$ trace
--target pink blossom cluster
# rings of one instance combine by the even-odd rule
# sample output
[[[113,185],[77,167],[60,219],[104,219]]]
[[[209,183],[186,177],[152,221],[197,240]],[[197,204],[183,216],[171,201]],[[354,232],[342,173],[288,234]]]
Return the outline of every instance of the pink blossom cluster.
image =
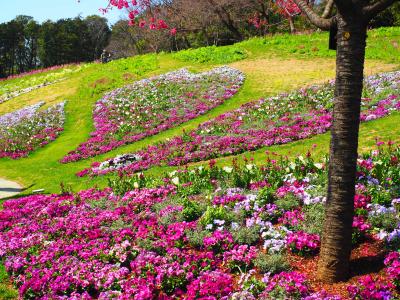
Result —
[[[227,250],[231,248],[233,243],[233,239],[232,235],[228,232],[226,231],[217,230],[213,232],[211,236],[208,236],[203,239],[203,244],[206,249],[209,249],[215,251],[213,252],[219,253]]]
[[[368,230],[369,230],[371,226],[368,224],[363,216],[355,216],[353,219],[353,223],[352,225],[354,229],[359,231],[360,232],[364,232],[364,233]]]
[[[389,276],[390,279],[397,288],[400,288],[400,254],[397,250],[396,252],[390,252],[386,257],[384,263],[386,267],[386,271]]]
[[[384,300],[393,299],[393,285],[390,283],[386,283],[378,279],[375,279],[370,275],[363,277],[358,281],[358,285],[351,285],[347,287],[347,290],[351,299],[379,300]]]
[[[296,231],[298,232],[289,233],[287,236],[286,241],[289,248],[293,253],[297,253],[303,255],[315,254],[318,252],[320,245],[320,238],[318,235],[314,234],[310,234],[303,231]]]
[[[261,299],[274,299],[274,292],[279,292],[280,289],[283,289],[285,293],[284,299],[301,299],[307,296],[310,292],[310,288],[307,283],[306,278],[303,274],[296,272],[283,272],[278,274],[277,274],[270,278],[267,277],[263,279],[267,283],[267,287],[265,290],[260,296]],[[281,298],[283,296],[278,294]]]
[[[243,245],[237,245],[232,249],[223,253],[223,259],[224,263],[228,265],[231,269],[239,268],[240,271],[242,271],[246,268],[250,268],[252,264],[252,262],[256,257],[258,252],[257,248],[253,246]]]
[[[229,294],[234,290],[233,284],[234,282],[232,276],[219,271],[207,271],[202,273],[201,273],[199,277],[192,282],[188,287],[187,299],[193,300],[196,299],[211,300],[224,299],[228,299]]]
[[[294,227],[300,224],[304,219],[303,213],[298,209],[290,211],[285,211],[278,221],[284,225],[291,227]]]
[[[246,196],[244,195],[238,194],[234,194],[232,195],[227,195],[219,196],[215,196],[213,200],[213,204],[218,205],[225,205],[234,204],[238,202],[240,202],[246,199]]]
[[[356,194],[354,198],[354,208],[357,209],[366,209],[368,205],[371,201],[371,197],[367,195],[360,194]]]

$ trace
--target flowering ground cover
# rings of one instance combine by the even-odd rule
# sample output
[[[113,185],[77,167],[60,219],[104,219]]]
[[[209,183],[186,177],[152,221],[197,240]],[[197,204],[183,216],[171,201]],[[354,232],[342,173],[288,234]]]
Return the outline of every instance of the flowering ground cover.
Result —
[[[371,272],[361,270],[349,283],[322,288],[313,281],[312,269],[304,273],[297,264],[311,265],[318,257],[324,212],[327,175],[326,162],[316,163],[310,154],[291,161],[282,157],[271,157],[260,168],[251,161],[234,161],[232,167],[217,167],[212,160],[209,166],[175,171],[160,179],[148,177],[142,174],[110,180],[110,187],[103,190],[90,189],[73,194],[35,195],[4,202],[4,210],[0,212],[0,254],[21,297],[29,299],[234,299],[398,299],[400,272],[399,234],[400,172],[400,148],[389,143],[385,147],[380,143],[378,149],[359,157],[358,163],[353,240],[355,252],[372,244],[379,245],[381,269]]]
[[[100,175],[115,171],[131,173],[161,165],[178,166],[193,162],[255,150],[265,146],[288,143],[296,140],[303,139],[326,132],[330,128],[332,119],[332,106],[334,85],[332,82],[322,86],[315,86],[299,90],[289,94],[285,94],[245,104],[237,110],[228,112],[198,126],[198,128],[165,142],[150,146],[133,154],[118,156],[100,163],[94,163],[91,168],[83,170],[77,176],[92,175]],[[368,121],[386,116],[395,110],[400,110],[400,71],[368,77],[365,82],[361,121]]]
[[[105,153],[122,145],[134,142],[173,127],[196,117],[221,104],[236,93],[244,81],[244,76],[240,71],[227,67],[219,67],[207,72],[196,74],[190,73],[186,68],[148,79],[141,80],[133,84],[113,91],[104,96],[101,100],[97,102],[93,114],[95,126],[95,131],[91,133],[91,138],[82,144],[75,150],[71,152],[62,159],[63,163],[74,161]]]
[[[0,116],[0,157],[8,157],[14,159],[26,156],[31,152],[43,146],[56,139],[63,130],[63,126],[65,118],[64,111],[64,102],[52,106],[44,110],[38,110],[44,105],[44,101],[39,103],[25,107],[17,111]]]
[[[0,80],[0,103],[2,103],[18,96],[32,91],[42,87],[50,85],[61,81],[66,79],[70,75],[78,72],[86,68],[87,68],[88,64],[82,65],[72,64],[68,64],[33,71],[17,75],[4,79]]]

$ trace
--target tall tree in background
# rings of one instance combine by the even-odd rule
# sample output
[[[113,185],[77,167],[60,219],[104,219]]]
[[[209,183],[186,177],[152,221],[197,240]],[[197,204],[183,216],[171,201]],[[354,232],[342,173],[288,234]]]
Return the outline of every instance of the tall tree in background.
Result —
[[[28,71],[40,67],[45,67],[74,62],[92,61],[100,57],[102,51],[108,44],[110,35],[110,31],[106,19],[98,16],[90,16],[84,19],[79,17],[71,19],[63,19],[56,22],[51,21],[47,21],[42,24],[38,24],[32,17],[26,16],[18,16],[10,22],[0,24],[0,77],[6,77],[13,74]]]
[[[94,60],[100,57],[102,51],[108,44],[111,33],[111,31],[107,23],[107,19],[96,15],[85,17],[84,21],[87,27],[88,32],[91,45],[92,59]]]
[[[325,14],[325,18],[320,17],[304,0],[293,0],[314,25],[324,30],[337,29],[336,83],[333,116],[333,123],[331,131],[330,157],[328,181],[328,191],[326,207],[326,214],[318,270],[318,277],[327,282],[334,282],[346,280],[349,275],[349,265],[352,245],[351,241],[354,210],[355,183],[361,96],[363,84],[363,75],[367,30],[370,20],[398,0],[361,1],[357,0],[334,0],[337,13],[333,17],[329,17],[329,13]]]

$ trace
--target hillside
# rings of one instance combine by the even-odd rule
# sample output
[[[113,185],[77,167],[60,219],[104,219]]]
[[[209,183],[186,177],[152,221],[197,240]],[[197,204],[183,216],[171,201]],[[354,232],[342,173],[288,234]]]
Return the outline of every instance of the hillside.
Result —
[[[148,55],[115,61],[106,65],[95,64],[83,65],[74,71],[62,71],[65,75],[53,75],[46,79],[49,82],[56,81],[58,77],[63,80],[21,95],[0,104],[0,114],[8,113],[39,101],[45,101],[44,108],[56,103],[66,100],[66,121],[64,131],[56,141],[22,159],[12,160],[6,158],[0,159],[0,172],[3,177],[16,181],[28,188],[24,193],[43,188],[50,193],[59,191],[60,181],[76,190],[96,185],[103,186],[107,183],[105,178],[79,179],[74,174],[89,166],[94,161],[100,161],[116,155],[138,150],[146,145],[161,141],[192,129],[202,122],[250,101],[313,84],[325,82],[334,77],[334,51],[327,50],[326,41],[328,36],[322,32],[309,35],[291,36],[287,35],[253,39],[231,46],[219,48],[204,48],[196,50],[188,50],[174,54],[166,54]],[[204,71],[225,63],[244,72],[246,80],[239,93],[224,103],[201,116],[183,124],[137,142],[87,160],[63,165],[58,162],[65,154],[87,139],[88,134],[93,130],[92,113],[93,104],[106,92],[133,81],[185,67],[194,72]],[[367,75],[384,71],[395,70],[399,65],[399,54],[400,32],[398,28],[391,28],[371,31],[368,39],[366,71]],[[361,148],[367,148],[373,145],[376,136],[397,139],[398,135],[396,124],[399,116],[395,114],[387,118],[362,125],[361,136]],[[319,146],[319,151],[324,154],[327,148],[328,135],[325,134],[303,141],[281,146],[274,146],[270,149],[282,153],[300,153],[316,142]],[[43,75],[37,74],[0,83],[0,88],[6,85],[24,86],[35,85],[35,78]],[[262,159],[265,148],[245,155]],[[148,171],[154,173],[164,172],[165,168],[154,168]],[[232,158],[222,158],[223,163]]]
[[[299,204],[284,187],[291,185],[294,174],[300,183],[298,197],[305,202],[311,197],[321,200],[326,186],[326,168],[317,164],[327,155],[335,71],[335,52],[327,49],[327,33],[315,33],[308,35],[280,35],[252,39],[232,46],[203,48],[172,53],[151,54],[113,61],[107,64],[96,63],[64,66],[57,69],[0,81],[0,125],[11,123],[25,114],[27,123],[8,133],[15,141],[14,152],[3,151],[0,160],[0,177],[17,182],[26,189],[21,193],[30,197],[4,202],[4,217],[17,234],[19,224],[12,214],[21,216],[28,231],[39,225],[54,241],[63,230],[62,225],[54,234],[51,224],[40,215],[45,211],[51,217],[53,208],[47,203],[56,203],[54,213],[71,226],[72,233],[64,240],[73,244],[81,229],[93,225],[93,235],[103,221],[110,230],[121,230],[126,222],[135,222],[135,215],[126,217],[114,208],[129,200],[134,201],[133,213],[153,212],[152,218],[167,228],[181,233],[193,230],[191,223],[197,220],[204,228],[179,240],[168,239],[170,232],[157,232],[155,244],[167,239],[166,247],[177,247],[183,256],[189,255],[176,245],[181,243],[194,248],[204,238],[227,240],[234,237],[234,251],[245,251],[253,259],[258,234],[248,232],[231,236],[209,236],[209,226],[235,226],[236,219],[243,228],[249,222],[229,205],[235,202],[241,210],[245,199],[266,199],[273,194],[284,195],[271,217],[271,222],[278,222],[292,230],[304,230],[308,239],[315,240],[315,245],[304,248],[307,254],[315,255],[321,229],[318,220],[306,221],[297,215],[290,216],[295,212],[321,217],[321,211],[311,212],[305,203]],[[360,138],[360,154],[375,148],[378,140],[400,142],[398,95],[398,72],[400,68],[400,28],[384,28],[369,31],[365,67],[366,82]],[[390,176],[396,181],[396,168],[390,166],[391,152],[382,152],[379,157],[365,155],[365,160],[385,162],[386,169],[377,175],[378,169],[367,169],[368,176],[377,176],[382,186],[368,182],[369,192],[383,204],[389,207],[393,190],[382,183]],[[115,162],[132,152],[127,169],[122,169],[129,174],[142,170],[145,176],[119,179]],[[11,298],[16,293],[9,286],[5,269],[0,267],[0,297]],[[233,288],[233,278],[217,271],[201,273],[206,282],[209,275]],[[188,283],[175,276],[161,288],[167,293]],[[214,251],[213,258],[219,264],[237,264],[222,256],[210,241],[208,256]],[[210,182],[223,189],[243,188],[238,194],[220,196]],[[136,109],[124,109],[126,95],[135,99]],[[300,254],[292,249],[288,259],[292,268],[302,270],[292,255]],[[33,190],[42,190],[47,194],[69,192],[65,195],[31,196]],[[252,202],[250,215],[255,221],[259,213],[257,204]],[[276,264],[288,265],[279,261],[267,266],[258,260],[258,269],[275,268]],[[116,196],[109,191],[81,190],[113,186]],[[125,193],[134,182],[145,189]],[[175,217],[168,216],[168,209],[183,208]],[[148,246],[144,238],[141,248],[161,251],[158,246]],[[261,229],[271,234],[272,224],[264,222]],[[280,156],[279,163],[265,160],[272,154]],[[315,190],[305,192],[308,180],[312,180]],[[27,281],[34,296],[43,291],[34,291],[33,279]],[[327,287],[335,293],[345,288],[341,285]],[[316,262],[310,257],[306,261],[311,271]],[[30,244],[29,253],[36,256],[38,249]],[[290,223],[292,218],[305,222],[298,226]],[[375,247],[380,245],[365,243],[356,250],[362,252],[364,245]],[[298,155],[305,156],[312,149],[312,158],[300,159]],[[26,140],[34,130],[38,130],[31,142]],[[276,175],[267,174],[268,167],[275,168]],[[172,267],[174,258],[170,255],[167,265]],[[321,290],[314,282],[307,288]],[[214,205],[225,205],[229,208],[218,210]],[[190,286],[194,291],[198,283],[195,279]],[[24,205],[31,205],[27,212],[20,208]],[[223,145],[228,135],[232,144]],[[88,263],[82,269],[98,267]],[[266,147],[263,136],[271,138]],[[181,171],[188,165],[193,172]],[[162,177],[167,186],[159,187]],[[131,120],[135,126],[126,125],[126,120]],[[68,210],[77,213],[63,216]],[[212,166],[206,172],[201,166]],[[269,182],[277,189],[271,192]],[[297,232],[291,238],[301,239]],[[78,242],[90,248],[83,239]],[[117,257],[106,257],[113,263]],[[294,167],[293,174],[284,173]],[[247,244],[245,248],[237,248],[239,244]],[[78,193],[76,200],[70,192]],[[104,163],[107,168],[98,170]],[[53,268],[63,268],[56,263]],[[232,273],[238,272],[230,265]],[[112,247],[124,247],[122,243]],[[294,280],[304,281],[302,276]],[[22,271],[13,266],[15,272]]]

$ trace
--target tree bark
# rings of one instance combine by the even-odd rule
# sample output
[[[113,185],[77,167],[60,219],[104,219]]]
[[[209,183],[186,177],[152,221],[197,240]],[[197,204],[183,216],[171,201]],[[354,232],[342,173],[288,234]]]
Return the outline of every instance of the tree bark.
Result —
[[[363,79],[364,60],[366,43],[366,31],[367,25],[362,15],[353,11],[347,14],[342,14],[338,11],[337,18],[338,33],[337,38],[336,81],[332,128],[331,135],[328,191],[326,207],[326,216],[322,238],[320,258],[318,268],[318,277],[325,282],[336,282],[346,280],[349,275],[349,268],[352,243],[352,225],[354,210],[355,183],[361,98]]]
[[[295,25],[294,22],[293,17],[289,16],[288,18],[290,30],[290,31],[293,35],[296,31]]]

